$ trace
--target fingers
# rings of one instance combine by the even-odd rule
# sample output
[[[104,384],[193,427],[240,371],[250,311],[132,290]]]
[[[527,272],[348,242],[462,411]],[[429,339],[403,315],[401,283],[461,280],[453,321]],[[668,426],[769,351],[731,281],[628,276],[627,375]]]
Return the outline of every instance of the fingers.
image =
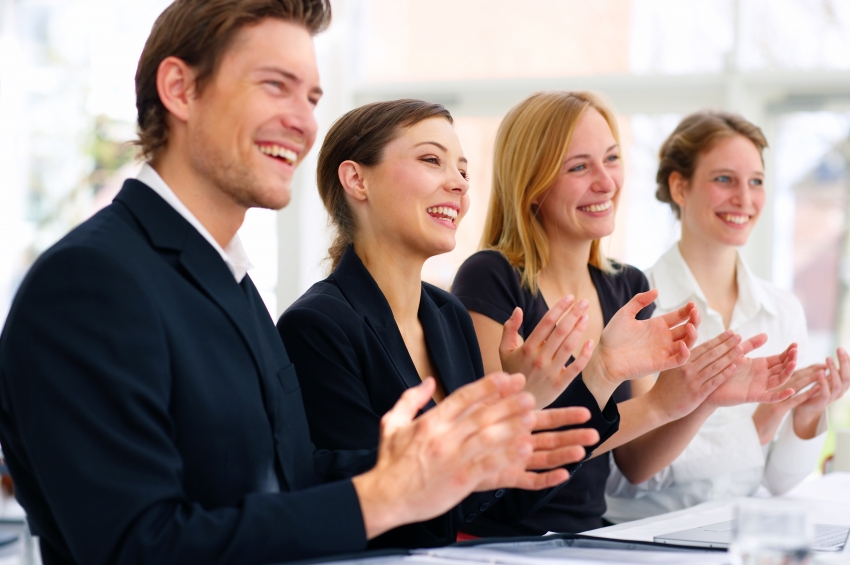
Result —
[[[784,401],[792,396],[795,391],[791,388],[787,388],[780,391],[766,391],[760,395],[756,402],[767,404],[771,404]]]
[[[481,403],[490,397],[497,395],[503,398],[520,392],[525,384],[525,379],[521,374],[493,373],[458,389],[439,404],[436,408],[429,410],[427,415],[435,414],[448,422],[456,421],[469,410],[477,408],[477,403]]]
[[[519,333],[523,318],[523,310],[517,306],[514,310],[510,318],[505,323],[503,327],[502,337],[499,349],[502,354],[509,353],[519,347],[523,344],[523,340]]]
[[[809,401],[815,397],[823,393],[828,393],[829,389],[824,379],[818,379],[818,383],[810,389],[792,396],[785,402],[788,402],[789,410],[797,407]]]
[[[568,479],[570,475],[565,469],[554,469],[554,470],[541,473],[531,472],[524,473],[515,480],[514,484],[506,486],[528,490],[540,490],[554,487],[562,483]]]
[[[710,360],[718,354],[723,354],[718,358],[713,359],[702,371],[706,377],[711,375],[715,375],[720,373],[731,367],[732,371],[729,375],[734,374],[735,362],[743,356],[743,347],[737,344],[740,340],[740,336],[734,336],[709,353],[702,358],[706,360]]]
[[[703,370],[707,367],[713,367],[714,373],[719,373],[732,361],[743,355],[743,348],[738,346],[741,340],[740,336],[731,331],[727,331],[719,335],[691,351],[691,361],[699,370]]]
[[[573,295],[568,295],[557,302],[541,320],[526,340],[526,346],[535,351],[543,345],[549,338],[555,328],[557,323],[569,309],[573,306],[575,299]]]
[[[634,319],[641,310],[652,303],[657,298],[658,292],[657,288],[649,291],[635,295],[626,305],[621,308],[619,312],[621,312],[630,319]],[[687,318],[687,314],[686,314],[679,323]]]
[[[742,345],[744,351],[743,355],[748,355],[749,353],[765,344],[767,342],[768,338],[767,334],[763,333],[755,336],[745,341]]]
[[[444,428],[444,433],[460,438],[464,441],[463,451],[470,454],[491,449],[493,446],[529,435],[536,419],[532,412],[535,402],[533,395],[526,392],[522,392],[503,399],[490,406],[485,406],[471,412],[464,417],[457,420]]]
[[[581,350],[578,357],[574,359],[570,365],[565,367],[561,363],[560,367],[564,367],[560,371],[559,388],[564,389],[574,380],[576,376],[584,370],[592,355],[594,348],[594,344],[593,340],[588,340],[584,345]]]
[[[600,437],[598,431],[592,428],[581,428],[554,432],[537,433],[532,435],[532,444],[535,453],[560,449],[572,446],[592,446],[599,442]]]
[[[699,327],[700,317],[698,310],[694,307],[690,313],[689,325],[692,329],[684,339],[686,345],[690,350],[694,346],[697,340],[698,336],[697,328]]]
[[[687,321],[691,318],[691,311],[695,309],[695,304],[692,302],[689,303],[677,310],[659,317],[667,324],[667,328],[673,328]]]
[[[557,367],[563,367],[569,359],[570,355],[578,345],[588,323],[589,318],[585,313],[589,304],[587,300],[580,300],[560,322],[551,334],[542,349],[541,354],[544,361],[551,359],[553,364]]]
[[[537,452],[533,453],[527,463],[527,470],[545,470],[552,469],[581,461],[586,458],[587,453],[584,447],[576,445],[570,445],[562,448]]]
[[[535,416],[536,420],[533,429],[534,431],[551,430],[565,426],[581,424],[586,422],[590,419],[591,415],[590,411],[586,408],[582,407],[569,407],[565,408],[556,408],[536,411]]]
[[[436,383],[432,376],[423,380],[421,385],[407,389],[401,396],[391,410],[386,413],[381,420],[382,429],[387,432],[391,432],[396,429],[411,422],[422,408],[425,406],[432,397],[436,387]]]
[[[691,362],[693,363],[698,361],[702,362],[701,357],[707,354],[736,335],[732,330],[727,330],[691,350]],[[715,358],[721,356],[725,351],[722,353],[718,353]],[[707,361],[706,364],[712,361]]]

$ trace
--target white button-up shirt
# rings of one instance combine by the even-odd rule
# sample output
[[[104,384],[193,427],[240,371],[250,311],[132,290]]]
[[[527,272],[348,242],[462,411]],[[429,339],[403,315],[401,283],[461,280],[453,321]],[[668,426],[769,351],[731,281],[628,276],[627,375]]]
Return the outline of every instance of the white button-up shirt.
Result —
[[[136,178],[151,188],[170,205],[200,233],[220,255],[233,275],[237,283],[241,282],[253,265],[250,261],[238,235],[235,235],[226,248],[222,247],[187,207],[182,202],[156,171],[146,162]]]
[[[761,445],[752,417],[757,404],[717,408],[686,448],[672,464],[641,485],[630,484],[612,461],[612,472],[607,485],[608,520],[617,523],[682,509],[705,501],[751,495],[763,484],[773,495],[787,492],[813,471],[825,440],[826,417],[821,418],[815,439],[803,440],[794,434],[792,418],[786,417],[773,441],[765,446]],[[804,358],[808,340],[804,310],[798,299],[792,294],[756,277],[739,255],[737,265],[738,300],[733,311],[730,328],[746,339],[761,333],[768,334],[768,342],[750,356],[769,356],[782,352],[792,341],[799,345],[800,360]],[[651,286],[659,289],[655,317],[676,310],[691,301],[695,303],[701,317],[697,344],[707,341],[725,330],[721,314],[708,307],[706,297],[682,256],[677,243],[646,273]]]

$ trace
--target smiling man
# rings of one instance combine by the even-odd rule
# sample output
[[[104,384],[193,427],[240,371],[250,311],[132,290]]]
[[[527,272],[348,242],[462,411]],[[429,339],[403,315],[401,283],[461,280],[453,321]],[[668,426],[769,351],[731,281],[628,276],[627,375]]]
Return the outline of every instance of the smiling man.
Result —
[[[542,434],[549,448],[537,450],[531,430],[567,424],[552,410],[546,418],[531,411],[534,400],[524,392],[522,376],[492,375],[454,393],[436,408],[413,420],[434,393],[433,379],[409,390],[383,419],[378,452],[317,452],[310,441],[296,373],[247,271],[251,266],[236,234],[249,207],[280,208],[289,203],[292,174],[316,138],[313,110],[321,92],[311,37],[330,23],[328,0],[178,0],[158,18],[140,60],[136,79],[139,143],[147,161],[137,179],[128,180],[113,203],[70,233],[36,261],[17,293],[0,340],[0,441],[45,564],[157,563],[268,563],[359,550],[383,531],[443,514],[474,490],[518,486],[548,487],[567,478],[562,468],[538,476],[525,467],[550,468],[567,462],[567,434]]]

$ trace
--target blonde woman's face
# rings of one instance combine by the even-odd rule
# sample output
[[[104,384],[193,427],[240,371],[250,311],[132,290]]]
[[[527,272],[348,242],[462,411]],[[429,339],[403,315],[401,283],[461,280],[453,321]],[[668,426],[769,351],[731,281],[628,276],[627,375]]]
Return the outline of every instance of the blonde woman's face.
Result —
[[[445,118],[437,117],[424,120],[404,130],[384,149],[381,162],[367,171],[365,179],[368,187],[368,207],[366,220],[378,238],[393,242],[415,254],[428,257],[454,250],[456,242],[456,231],[469,206],[467,171],[467,162],[453,126]]]
[[[601,238],[613,233],[615,210],[624,175],[620,157],[620,149],[607,122],[599,112],[589,107],[578,121],[556,181],[536,202],[539,216],[553,246],[559,241],[583,242]]]
[[[753,142],[740,134],[719,140],[711,149],[699,155],[693,177],[684,190],[681,205],[682,228],[691,237],[724,245],[739,246],[745,245],[765,203],[764,170],[760,152]]]

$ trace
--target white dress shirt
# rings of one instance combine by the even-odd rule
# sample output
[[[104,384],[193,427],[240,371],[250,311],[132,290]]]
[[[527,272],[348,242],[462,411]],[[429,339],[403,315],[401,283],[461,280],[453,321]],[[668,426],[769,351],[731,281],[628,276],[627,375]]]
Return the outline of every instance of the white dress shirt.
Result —
[[[151,188],[170,205],[200,233],[220,255],[233,275],[237,283],[241,282],[253,265],[250,261],[238,235],[235,235],[226,248],[222,248],[209,232],[183,203],[155,170],[146,162],[136,178]]]
[[[706,501],[752,495],[762,483],[772,494],[781,494],[793,488],[814,470],[826,436],[826,417],[821,418],[815,439],[803,440],[794,434],[792,418],[786,417],[772,442],[765,446],[761,445],[752,416],[758,404],[747,404],[738,406],[718,408],[708,419],[692,441],[673,463],[644,483],[633,485],[623,476],[612,459],[612,471],[607,484],[607,511],[605,518],[615,523],[647,517],[692,506]],[[768,343],[750,354],[753,358],[781,353],[791,342],[799,345],[798,353],[805,355],[808,339],[804,312],[799,300],[790,293],[756,277],[739,255],[737,265],[738,300],[733,311],[730,328],[746,339],[761,333],[768,334]],[[646,272],[651,287],[659,289],[654,317],[678,309],[691,300],[695,303],[701,317],[697,345],[725,331],[721,314],[708,308],[706,298],[681,254],[677,243]]]

